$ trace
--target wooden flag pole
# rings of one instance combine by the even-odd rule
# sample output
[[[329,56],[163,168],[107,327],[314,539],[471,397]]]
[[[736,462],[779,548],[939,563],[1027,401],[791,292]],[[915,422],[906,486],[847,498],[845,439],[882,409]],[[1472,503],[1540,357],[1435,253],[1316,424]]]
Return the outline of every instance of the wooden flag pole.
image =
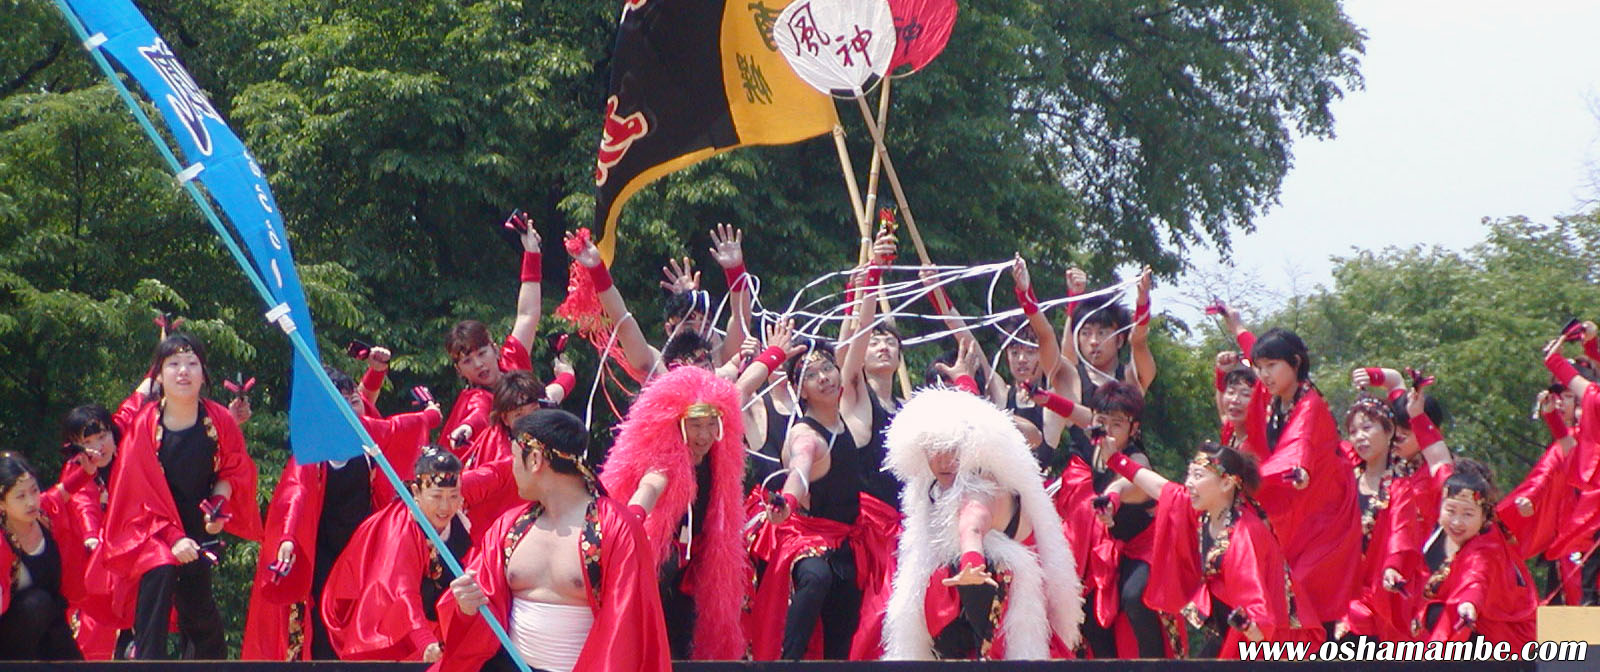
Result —
[[[833,127],[832,134],[839,159],[846,186],[861,235],[865,238],[870,236],[868,214],[870,210],[864,209],[861,195],[854,173],[853,166],[845,144],[843,126],[836,123]]]
[[[877,199],[879,188],[879,174],[882,154],[874,150],[870,165],[865,211],[868,218],[875,217],[877,209]],[[893,78],[883,77],[878,105],[877,127],[880,133],[886,124],[890,97],[890,83]],[[902,393],[905,398],[911,398],[912,388],[908,368],[902,355],[900,364],[897,371]],[[866,263],[870,252],[869,234],[864,235],[860,259],[860,263]],[[887,315],[891,309],[886,298],[879,297],[880,310]],[[928,263],[924,253],[923,264]],[[876,139],[874,143],[876,147],[880,142]]]
[[[872,117],[872,112],[863,94],[855,96],[864,121],[873,137],[876,155],[881,156],[883,168],[889,179],[891,187],[900,206],[900,211],[903,216],[922,265],[931,265],[930,259],[915,223],[914,217],[891,159],[886,150],[881,129]]]

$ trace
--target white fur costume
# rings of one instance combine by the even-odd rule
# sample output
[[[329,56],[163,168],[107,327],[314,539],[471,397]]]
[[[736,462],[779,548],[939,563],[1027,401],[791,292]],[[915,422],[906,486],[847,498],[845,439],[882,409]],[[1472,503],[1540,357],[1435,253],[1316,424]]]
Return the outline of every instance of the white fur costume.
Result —
[[[1003,630],[1006,659],[1048,659],[1052,631],[1070,648],[1076,648],[1083,614],[1081,588],[1059,516],[1045,492],[1035,459],[1007,413],[966,392],[940,388],[921,391],[903,406],[886,432],[887,465],[906,484],[903,497],[904,525],[897,552],[898,562],[886,614],[884,637],[886,660],[933,659],[932,636],[925,621],[924,602],[929,582],[937,567],[958,561],[961,554],[957,524],[958,510],[967,495],[1017,493],[1021,502],[1021,512],[1031,524],[1037,552],[993,529],[983,539],[983,554],[1000,570],[1013,572]],[[929,494],[936,481],[929,465],[929,454],[953,451],[960,462],[954,485],[931,502]]]

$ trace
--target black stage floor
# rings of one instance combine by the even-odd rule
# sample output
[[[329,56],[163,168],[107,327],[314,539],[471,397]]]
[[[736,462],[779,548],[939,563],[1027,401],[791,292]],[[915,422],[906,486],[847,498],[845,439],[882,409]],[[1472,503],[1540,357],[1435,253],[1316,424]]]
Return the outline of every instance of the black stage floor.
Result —
[[[1589,672],[1600,669],[1600,646],[1590,646],[1586,662],[1449,662],[1427,661],[1365,662],[1253,662],[1194,660],[1135,660],[998,662],[813,662],[791,663],[675,663],[673,672],[909,672],[934,668],[942,672],[1036,672],[1069,668],[1077,672],[1237,672],[1408,672]],[[344,663],[340,662],[286,663],[195,661],[190,662],[24,663],[0,662],[0,672],[70,672],[115,669],[121,672],[175,672],[181,670],[217,670],[225,672],[422,672],[428,666],[414,663]]]

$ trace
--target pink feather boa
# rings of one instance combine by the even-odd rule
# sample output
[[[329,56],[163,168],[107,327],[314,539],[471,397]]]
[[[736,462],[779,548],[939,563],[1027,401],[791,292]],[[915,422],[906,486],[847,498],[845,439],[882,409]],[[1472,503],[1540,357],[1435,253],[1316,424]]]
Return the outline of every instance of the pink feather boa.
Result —
[[[743,429],[738,394],[732,384],[703,369],[685,365],[651,381],[633,401],[599,477],[611,497],[622,502],[630,500],[643,476],[654,470],[666,475],[667,486],[643,524],[658,562],[667,557],[680,522],[698,493],[695,472],[679,423],[689,405],[706,401],[722,412],[722,438],[711,449],[712,492],[701,535],[694,540],[687,583],[697,606],[692,658],[699,660],[726,660],[743,658],[747,643],[739,611],[753,572],[742,542]]]

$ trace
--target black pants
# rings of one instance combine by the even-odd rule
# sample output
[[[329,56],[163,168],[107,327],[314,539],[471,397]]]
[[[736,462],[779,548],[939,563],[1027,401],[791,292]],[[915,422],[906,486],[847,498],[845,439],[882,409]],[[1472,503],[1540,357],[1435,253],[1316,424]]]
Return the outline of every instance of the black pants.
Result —
[[[1577,578],[1581,583],[1581,593],[1580,604],[1566,606],[1592,606],[1600,604],[1600,595],[1597,595],[1596,581],[1600,571],[1600,550],[1590,554],[1577,574]],[[1546,567],[1546,593],[1555,593],[1549,604],[1556,605],[1566,605],[1566,599],[1562,577],[1564,573],[1563,563],[1542,559],[1538,561]]]
[[[1150,566],[1145,562],[1130,558],[1122,558],[1118,567],[1121,612],[1128,617],[1138,648],[1137,658],[1165,658],[1166,652],[1162,623],[1158,614],[1144,603],[1143,596],[1150,577]]]
[[[14,592],[4,613],[0,618],[0,660],[82,660],[82,655],[74,639],[66,619],[66,604],[63,598],[37,586]]]
[[[220,660],[226,657],[223,621],[213,596],[211,567],[202,560],[179,566],[167,565],[152,569],[141,576],[131,641],[132,649],[126,656],[131,659],[168,659],[167,637],[170,611],[176,608],[180,635],[193,647],[192,658],[204,660]]]
[[[684,572],[678,568],[676,558],[674,557],[663,563],[659,573],[660,593],[670,651],[674,660],[688,660],[692,658],[693,640],[697,618],[697,613],[694,598],[681,590],[681,583]]]
[[[1082,640],[1090,655],[1096,659],[1108,659],[1116,657],[1116,640],[1113,622],[1113,628],[1102,627],[1094,615],[1096,608],[1096,594],[1091,593],[1085,596],[1083,609],[1084,619],[1081,625]]]
[[[858,626],[862,594],[856,583],[856,569],[852,553],[847,545],[819,556],[803,559],[795,563],[792,572],[793,585],[785,623],[781,657],[789,661],[804,658],[819,616],[823,627],[823,658],[837,660],[848,659],[852,638]]]

